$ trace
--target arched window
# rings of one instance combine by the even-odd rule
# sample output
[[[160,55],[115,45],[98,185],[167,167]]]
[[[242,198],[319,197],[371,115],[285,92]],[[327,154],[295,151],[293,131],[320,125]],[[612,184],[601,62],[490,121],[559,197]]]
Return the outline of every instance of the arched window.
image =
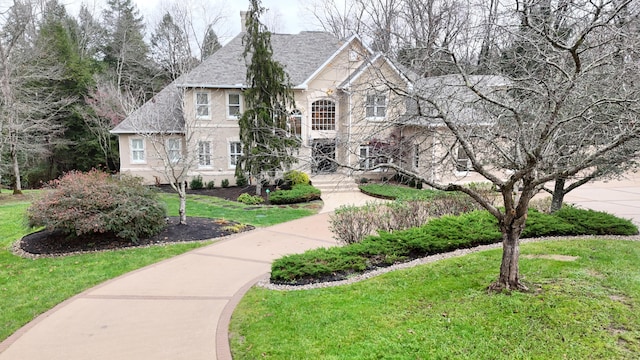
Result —
[[[335,123],[336,117],[335,104],[332,100],[319,100],[312,103],[312,130],[336,130]]]

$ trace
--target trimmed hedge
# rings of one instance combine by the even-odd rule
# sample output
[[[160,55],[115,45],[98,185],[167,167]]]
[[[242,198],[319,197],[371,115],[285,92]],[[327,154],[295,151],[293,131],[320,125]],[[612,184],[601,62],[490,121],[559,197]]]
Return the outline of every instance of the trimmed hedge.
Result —
[[[289,255],[276,260],[272,265],[271,278],[272,283],[299,285],[323,281],[333,281],[345,279],[350,275],[379,267],[383,267],[421,257],[475,246],[500,242],[501,236],[496,219],[487,211],[475,211],[457,216],[445,216],[432,220],[423,226],[393,233],[380,232],[378,236],[369,236],[360,242],[344,246],[310,250],[302,254]],[[606,213],[567,207],[561,211],[551,214],[545,214],[533,209],[529,210],[527,225],[521,237],[537,237],[563,235],[638,235],[638,229],[632,222]]]
[[[292,187],[291,190],[278,190],[273,192],[269,195],[269,199],[270,203],[275,204],[292,204],[296,203],[307,202],[320,199],[321,191],[311,185],[303,184],[297,184]]]

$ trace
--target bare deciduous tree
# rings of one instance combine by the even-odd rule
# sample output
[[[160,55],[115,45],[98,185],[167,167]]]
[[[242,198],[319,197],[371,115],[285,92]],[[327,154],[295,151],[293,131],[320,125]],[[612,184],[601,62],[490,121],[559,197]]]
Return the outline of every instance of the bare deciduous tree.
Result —
[[[46,87],[49,82],[62,80],[62,68],[47,61],[48,50],[45,44],[36,44],[36,5],[28,1],[16,1],[0,19],[0,25],[7,36],[0,38],[0,110],[1,150],[9,153],[11,172],[14,178],[14,195],[22,192],[21,165],[34,155],[42,156],[58,138],[62,130],[59,122],[54,121],[60,116],[61,111],[72,103],[74,99],[60,96]]]
[[[397,82],[389,82],[391,92],[402,96],[408,103],[407,114],[393,124],[422,147],[421,156],[428,156],[432,161],[474,173],[490,182],[499,190],[502,200],[500,207],[472,186],[439,177],[432,169],[413,171],[394,162],[378,164],[378,168],[392,168],[438,189],[465,192],[497,218],[502,233],[503,255],[498,280],[489,287],[493,290],[515,290],[528,288],[521,281],[519,269],[519,240],[526,223],[529,201],[549,182],[559,179],[577,181],[594,173],[599,174],[607,164],[625,165],[640,154],[637,144],[640,133],[639,74],[638,9],[632,1],[599,2],[575,1],[549,1],[541,8],[538,1],[523,0],[512,4],[502,4],[493,24],[494,40],[503,46],[498,57],[488,57],[483,63],[485,75],[473,75],[474,68],[456,51],[469,51],[451,46],[446,49],[451,67],[457,70],[457,74],[424,78],[415,76],[411,87],[397,87]],[[487,33],[478,26],[475,43],[481,44]],[[616,21],[622,12],[634,14],[622,25]],[[473,32],[466,28],[465,36]]]

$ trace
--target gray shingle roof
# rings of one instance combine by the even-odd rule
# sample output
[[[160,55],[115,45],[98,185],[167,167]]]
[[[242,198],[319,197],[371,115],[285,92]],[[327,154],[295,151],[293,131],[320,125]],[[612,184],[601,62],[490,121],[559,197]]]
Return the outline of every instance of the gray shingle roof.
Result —
[[[164,88],[152,98],[131,114],[121,123],[111,130],[111,133],[117,134],[146,133],[179,133],[183,132],[184,126],[184,119],[182,111],[182,97],[183,91],[176,86],[176,82],[180,80],[180,78]]]
[[[246,64],[243,56],[244,48],[242,41],[243,33],[241,33],[220,49],[188,73],[175,80],[114,128],[111,132],[115,134],[140,133],[174,133],[183,132],[184,126],[184,120],[182,112],[182,98],[183,88],[195,87],[216,88],[242,88],[246,82]],[[271,34],[271,41],[274,59],[280,62],[289,76],[293,86],[301,85],[311,76],[340,49],[343,43],[331,34],[324,32],[302,32],[298,34]]]
[[[324,32],[305,31],[298,34],[271,34],[271,41],[274,59],[281,63],[288,74],[293,86],[301,85],[333,55],[339,50],[343,43],[331,34]],[[242,87],[246,82],[246,64],[243,56],[244,46],[242,40],[244,33],[241,33],[219,50],[206,59],[199,65],[182,78],[178,86],[193,87],[206,87],[213,88]]]
[[[446,75],[434,77],[423,78],[415,82],[413,91],[420,96],[414,99],[408,98],[406,103],[407,109],[403,119],[406,124],[419,125],[437,125],[442,123],[436,116],[444,114],[460,122],[479,124],[491,121],[483,107],[487,103],[479,102],[479,96],[468,88],[461,75]],[[503,89],[511,83],[507,78],[497,75],[472,75],[467,78],[470,84],[479,89],[484,93],[499,96]],[[443,113],[438,113],[430,102],[437,103]]]

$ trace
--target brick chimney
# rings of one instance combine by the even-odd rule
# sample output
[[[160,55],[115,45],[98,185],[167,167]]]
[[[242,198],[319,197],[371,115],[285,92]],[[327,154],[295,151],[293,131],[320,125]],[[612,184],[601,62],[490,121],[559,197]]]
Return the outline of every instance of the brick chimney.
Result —
[[[240,11],[241,23],[241,32],[246,32],[246,27],[247,11]]]

